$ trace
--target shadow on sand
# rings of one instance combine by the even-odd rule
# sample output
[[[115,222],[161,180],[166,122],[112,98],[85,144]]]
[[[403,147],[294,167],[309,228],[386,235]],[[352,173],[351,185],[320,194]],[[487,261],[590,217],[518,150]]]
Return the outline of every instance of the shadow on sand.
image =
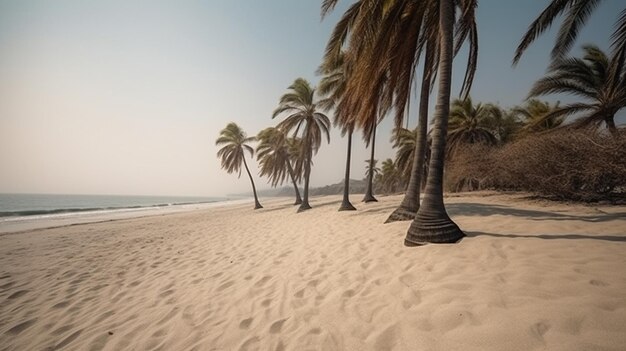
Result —
[[[550,240],[562,239],[575,240],[579,240],[583,239],[594,240],[608,241],[615,242],[626,242],[626,236],[604,235],[571,234],[540,234],[534,235],[512,234],[503,234],[480,232],[465,232],[467,237],[489,236],[499,238],[532,238]]]
[[[463,216],[480,216],[503,215],[526,217],[532,220],[579,220],[587,222],[604,222],[626,218],[626,213],[600,213],[596,215],[579,216],[556,212],[532,210],[528,210],[492,204],[466,203],[454,203],[446,205],[447,213],[452,216],[456,215]]]

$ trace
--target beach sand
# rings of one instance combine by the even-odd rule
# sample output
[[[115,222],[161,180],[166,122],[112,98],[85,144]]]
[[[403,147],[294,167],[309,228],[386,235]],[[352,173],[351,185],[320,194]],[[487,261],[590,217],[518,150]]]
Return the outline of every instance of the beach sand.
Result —
[[[336,212],[342,198],[335,196],[312,198],[312,210],[297,214],[291,199],[264,200],[265,209],[253,211],[252,204],[0,235],[0,350],[469,350],[626,350],[626,207],[568,205],[526,200],[520,195],[496,195],[485,193],[450,197],[445,200],[450,215],[468,235],[460,243],[406,248],[402,243],[410,222],[382,224],[402,198],[398,196],[380,197],[378,203],[362,204],[358,195],[352,198],[359,212]]]

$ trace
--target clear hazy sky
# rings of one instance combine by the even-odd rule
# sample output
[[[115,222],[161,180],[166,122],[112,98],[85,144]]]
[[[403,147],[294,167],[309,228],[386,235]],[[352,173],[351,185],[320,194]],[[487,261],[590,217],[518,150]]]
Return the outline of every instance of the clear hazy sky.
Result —
[[[229,175],[220,169],[214,142],[220,130],[230,121],[238,122],[250,135],[276,123],[270,117],[280,97],[295,78],[301,76],[317,84],[316,70],[329,34],[339,16],[351,1],[344,1],[334,14],[322,22],[319,14],[320,0],[221,1],[104,0],[100,1],[68,0],[0,0],[0,192],[27,193],[182,195],[216,196],[249,190],[249,180],[244,176]],[[480,40],[479,67],[472,94],[475,100],[498,102],[505,107],[522,103],[533,82],[544,73],[555,33],[548,33],[533,45],[516,68],[511,67],[513,52],[524,31],[549,1],[529,0],[521,1],[481,0],[477,11]],[[335,130],[314,161],[311,184],[316,187],[342,180],[345,158],[345,142]],[[605,0],[581,33],[578,44],[593,42],[606,49],[614,21],[624,6],[622,0]],[[362,178],[368,153],[361,139],[357,137],[353,152],[353,178]],[[378,160],[394,156],[389,142],[391,122],[381,124],[376,152]],[[454,78],[457,93],[462,71],[457,67]],[[415,126],[415,111],[410,112],[410,127]],[[260,188],[269,188],[266,182],[256,177]],[[464,56],[456,61],[458,67],[464,64]],[[571,101],[562,96],[551,100]],[[617,122],[625,123],[623,113]]]

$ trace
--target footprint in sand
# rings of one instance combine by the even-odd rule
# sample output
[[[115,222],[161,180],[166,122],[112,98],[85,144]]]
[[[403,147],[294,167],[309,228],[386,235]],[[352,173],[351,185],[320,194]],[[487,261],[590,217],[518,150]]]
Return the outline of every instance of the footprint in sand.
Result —
[[[217,288],[217,291],[222,291],[234,285],[234,283],[233,281],[229,281],[221,285]]]
[[[534,324],[530,327],[530,330],[531,334],[541,341],[544,341],[543,337],[547,332],[550,328],[550,324],[547,323],[547,322],[541,321]]]
[[[56,350],[61,349],[69,344],[73,341],[82,333],[82,329],[73,333],[64,339],[58,344],[54,346],[54,350]]]
[[[253,321],[253,320],[252,316],[251,318],[244,319],[240,322],[239,327],[241,329],[248,329]]]
[[[20,333],[31,326],[32,325],[38,320],[36,319],[32,319],[18,324],[6,331],[5,334],[9,334],[16,335]]]
[[[20,290],[10,295],[7,299],[15,299],[20,297],[24,295],[30,291],[28,290]]]
[[[257,345],[260,339],[258,336],[254,336],[250,338],[249,338],[240,346],[239,350],[241,351],[256,350],[258,349]]]
[[[589,281],[589,285],[590,284],[594,286],[608,286],[609,284],[600,280],[597,280],[593,279]]]
[[[285,322],[288,318],[284,318],[286,319],[281,319],[274,322],[270,327],[269,331],[271,334],[275,334],[280,332]]]

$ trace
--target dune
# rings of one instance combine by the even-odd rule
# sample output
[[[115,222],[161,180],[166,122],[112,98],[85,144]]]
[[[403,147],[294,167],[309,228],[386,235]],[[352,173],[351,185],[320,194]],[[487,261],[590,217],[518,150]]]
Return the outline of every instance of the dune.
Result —
[[[253,211],[249,204],[0,235],[0,350],[491,350],[625,350],[626,333],[626,207],[570,205],[531,201],[522,196],[484,193],[447,197],[446,201],[450,215],[468,235],[460,243],[407,248],[402,244],[409,222],[382,224],[401,199],[397,196],[380,197],[378,203],[356,203],[359,212],[337,212],[340,196],[313,197],[312,210],[297,214],[291,199],[264,200],[264,209]]]

